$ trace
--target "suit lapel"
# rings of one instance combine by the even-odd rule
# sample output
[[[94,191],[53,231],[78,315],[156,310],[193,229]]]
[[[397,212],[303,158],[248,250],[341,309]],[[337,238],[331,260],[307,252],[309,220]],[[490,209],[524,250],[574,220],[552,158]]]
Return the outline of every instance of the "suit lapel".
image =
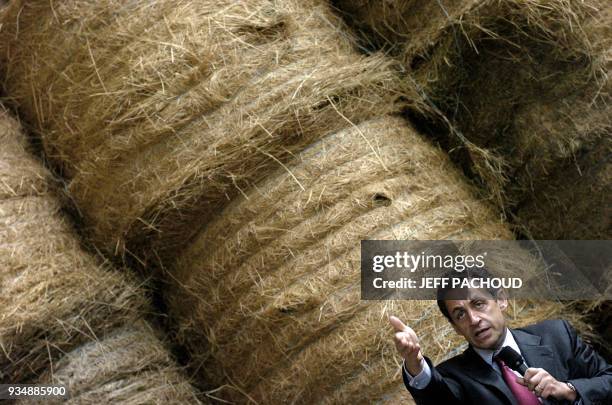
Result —
[[[541,345],[541,337],[527,333],[521,330],[512,330],[511,333],[512,333],[519,348],[528,366],[531,367],[541,368],[549,372],[554,377],[558,379],[560,378],[556,365],[553,349],[546,345]]]
[[[470,347],[465,352],[466,360],[465,371],[470,377],[494,390],[501,392],[507,400],[507,404],[516,404],[516,400],[500,374],[498,373],[488,364]]]
[[[530,367],[541,368],[549,372],[555,379],[560,379],[555,360],[554,353],[550,346],[542,345],[540,336],[530,334],[524,331],[516,329],[511,331],[526,363]],[[544,405],[556,403],[548,400],[544,400]]]

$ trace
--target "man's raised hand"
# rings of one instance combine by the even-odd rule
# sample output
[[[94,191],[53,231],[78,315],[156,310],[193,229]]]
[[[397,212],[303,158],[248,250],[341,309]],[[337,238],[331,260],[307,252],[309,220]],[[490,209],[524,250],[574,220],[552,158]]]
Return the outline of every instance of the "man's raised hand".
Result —
[[[407,326],[398,318],[390,315],[389,320],[395,331],[394,341],[397,349],[400,354],[404,359],[407,371],[413,376],[420,374],[422,370],[422,362],[423,356],[420,350],[419,340],[414,330]]]

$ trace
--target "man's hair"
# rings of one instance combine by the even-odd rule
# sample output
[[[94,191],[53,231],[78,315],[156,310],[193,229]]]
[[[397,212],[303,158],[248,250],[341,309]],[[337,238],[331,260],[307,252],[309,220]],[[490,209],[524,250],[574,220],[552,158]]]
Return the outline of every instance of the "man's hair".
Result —
[[[462,280],[467,279],[490,279],[492,276],[485,267],[471,267],[461,272],[455,270],[451,270],[442,277],[450,279],[458,279]],[[450,323],[454,323],[448,311],[445,301],[450,293],[454,291],[461,291],[465,289],[456,288],[452,288],[452,282],[448,282],[447,286],[438,288],[437,293],[437,303],[440,310]],[[487,288],[486,290],[490,293],[493,298],[496,300],[500,289]]]

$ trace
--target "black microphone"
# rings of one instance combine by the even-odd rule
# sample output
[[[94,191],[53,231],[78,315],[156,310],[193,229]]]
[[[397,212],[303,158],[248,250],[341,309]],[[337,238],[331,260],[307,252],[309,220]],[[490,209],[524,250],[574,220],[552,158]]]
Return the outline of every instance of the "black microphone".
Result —
[[[516,371],[522,375],[524,375],[528,368],[524,361],[523,357],[508,345],[501,350],[497,356],[500,359],[510,368],[515,371]]]

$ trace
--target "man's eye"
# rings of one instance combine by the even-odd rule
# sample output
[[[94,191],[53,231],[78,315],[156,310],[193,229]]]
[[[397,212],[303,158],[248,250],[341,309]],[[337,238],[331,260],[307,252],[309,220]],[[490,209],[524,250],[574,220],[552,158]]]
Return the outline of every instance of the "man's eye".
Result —
[[[477,301],[475,304],[476,307],[479,308],[483,307],[484,306],[484,302],[482,301]]]
[[[463,319],[463,318],[465,314],[464,312],[461,312],[456,315],[456,319],[459,320]]]

